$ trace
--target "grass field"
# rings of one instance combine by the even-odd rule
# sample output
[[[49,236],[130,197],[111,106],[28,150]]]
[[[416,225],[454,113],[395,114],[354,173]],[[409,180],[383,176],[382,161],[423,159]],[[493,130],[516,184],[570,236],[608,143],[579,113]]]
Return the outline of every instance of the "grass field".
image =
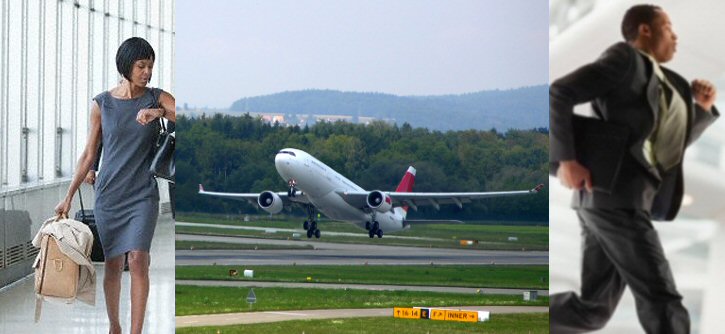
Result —
[[[390,245],[454,248],[461,248],[459,240],[475,240],[479,242],[464,248],[479,249],[506,250],[548,250],[548,226],[497,225],[479,224],[430,224],[414,225],[409,229],[388,235],[430,238],[434,240],[423,240],[387,238],[368,240],[366,231],[348,223],[332,221],[325,221],[319,223],[323,235],[321,239],[313,240],[325,242],[360,243],[372,243]],[[253,226],[257,227],[295,229],[303,232],[299,221],[293,219],[281,220],[255,220],[248,222],[244,222],[238,219],[197,214],[193,215],[180,215],[176,219],[181,222],[192,222],[206,224],[217,224],[239,226]],[[287,239],[292,237],[292,233],[288,232],[267,233],[263,231],[235,230],[209,227],[196,227],[176,226],[177,233],[205,234],[210,235],[228,235],[245,236],[262,238]],[[358,233],[362,237],[342,236],[325,236],[325,232],[339,232]],[[517,237],[517,241],[509,241],[509,237]]]
[[[274,228],[297,229],[302,229],[302,221],[305,219],[301,217],[287,217],[276,215],[271,218],[269,216],[265,217],[251,217],[250,222],[244,222],[240,216],[230,216],[215,214],[193,213],[178,213],[176,217],[176,221],[213,224],[231,225],[240,226],[254,226]],[[337,232],[346,232],[359,233],[364,231],[351,224],[342,222],[325,220],[319,223],[324,225],[326,230]]]
[[[249,333],[274,334],[306,333],[311,334],[371,334],[384,333],[407,334],[461,334],[478,333],[501,334],[530,334],[549,333],[549,318],[548,313],[534,313],[530,314],[510,314],[492,315],[491,320],[481,323],[466,323],[442,321],[399,319],[388,317],[378,317],[320,320],[299,320],[260,324],[214,327],[179,328],[175,332],[180,334],[201,333],[215,334],[219,333],[228,334],[245,334]]]
[[[375,308],[401,306],[424,306],[489,305],[516,306],[514,305],[543,306],[548,305],[549,297],[539,297],[537,301],[524,302],[522,296],[465,294],[432,292],[402,291],[340,290],[334,289],[293,288],[255,288],[256,303],[251,311],[270,311],[316,309],[361,308]],[[250,312],[249,307],[245,300],[251,288],[223,287],[208,287],[176,285],[176,315],[212,314],[238,312]]]
[[[322,283],[373,284],[448,286],[468,287],[548,289],[548,266],[482,265],[388,266],[361,265],[299,266],[176,266],[176,280],[239,280],[262,281],[295,282],[307,282],[307,277],[312,277],[311,282]],[[230,277],[228,273],[232,268],[240,272],[245,269],[253,269],[256,276],[252,279],[237,276]]]
[[[259,244],[246,244],[232,243],[216,242],[194,241],[185,241],[177,240],[175,243],[175,249],[180,250],[186,250],[190,249],[201,250],[222,250],[226,249],[239,250],[264,250],[287,249],[313,249],[314,247],[308,244],[294,245],[281,245]]]

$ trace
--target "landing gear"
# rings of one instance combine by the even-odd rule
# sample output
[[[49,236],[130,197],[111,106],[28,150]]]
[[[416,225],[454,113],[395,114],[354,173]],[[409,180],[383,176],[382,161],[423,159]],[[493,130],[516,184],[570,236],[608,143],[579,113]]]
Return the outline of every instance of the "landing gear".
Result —
[[[321,234],[320,230],[317,227],[317,222],[313,219],[315,219],[316,211],[315,207],[309,204],[306,206],[308,217],[309,218],[303,222],[303,227],[307,232],[307,237],[311,239],[313,235],[318,239],[320,238]]]
[[[289,189],[288,192],[288,197],[295,197],[296,195],[296,180],[292,179],[291,178],[288,182]]]
[[[374,238],[377,234],[378,238],[382,238],[383,234],[383,230],[379,228],[379,222],[375,221],[374,221],[368,230],[368,234],[370,238]],[[368,226],[369,222],[366,222],[366,227]]]
[[[382,238],[384,232],[380,229],[380,225],[379,222],[375,220],[375,216],[376,214],[374,210],[373,210],[371,214],[371,216],[372,224],[370,221],[366,221],[366,222],[365,226],[368,231],[369,238],[374,238],[377,234],[378,238]]]

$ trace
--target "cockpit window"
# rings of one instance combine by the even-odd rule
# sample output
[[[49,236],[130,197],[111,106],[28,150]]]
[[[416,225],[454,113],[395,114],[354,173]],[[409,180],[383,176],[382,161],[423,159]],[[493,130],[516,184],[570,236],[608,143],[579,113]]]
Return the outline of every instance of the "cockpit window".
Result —
[[[290,151],[286,151],[282,150],[283,151],[279,151],[278,154],[288,154],[294,157],[296,157],[296,154],[294,152]]]

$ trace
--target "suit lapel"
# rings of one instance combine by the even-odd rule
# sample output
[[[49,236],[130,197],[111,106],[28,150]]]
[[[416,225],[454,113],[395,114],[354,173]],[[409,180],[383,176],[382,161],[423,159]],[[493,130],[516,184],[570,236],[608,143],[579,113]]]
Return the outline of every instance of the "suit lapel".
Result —
[[[638,61],[640,61],[644,67],[647,80],[646,95],[647,99],[654,122],[649,134],[654,130],[658,121],[659,117],[660,93],[660,84],[658,79],[654,72],[653,65],[650,60],[639,52],[636,52],[638,56]]]

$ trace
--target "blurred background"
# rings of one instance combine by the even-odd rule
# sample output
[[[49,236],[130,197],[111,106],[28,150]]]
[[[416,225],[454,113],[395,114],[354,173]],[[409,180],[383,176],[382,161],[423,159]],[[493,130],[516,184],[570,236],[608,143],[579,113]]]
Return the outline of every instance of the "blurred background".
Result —
[[[725,122],[721,119],[710,128],[688,152],[685,158],[685,196],[680,214],[674,222],[655,223],[674,274],[677,286],[691,315],[693,333],[722,333],[718,317],[725,306],[725,290],[720,286],[725,272],[725,208],[722,204],[725,191],[725,162],[723,149],[725,144]],[[628,8],[640,2],[634,1],[550,0],[550,81],[554,80],[595,59],[610,45],[622,40],[620,29],[621,19]],[[722,110],[725,106],[725,24],[720,15],[725,11],[725,2],[700,0],[684,1],[650,1],[663,8],[669,15],[678,38],[677,52],[674,59],[665,65],[691,80],[696,78],[711,80],[719,89],[717,106]],[[561,186],[558,180],[550,178],[550,293],[579,289],[581,261],[579,224],[574,212],[570,208],[571,192]],[[609,324],[601,333],[641,332],[632,295],[627,290]],[[577,113],[589,114],[589,105],[577,106]]]

